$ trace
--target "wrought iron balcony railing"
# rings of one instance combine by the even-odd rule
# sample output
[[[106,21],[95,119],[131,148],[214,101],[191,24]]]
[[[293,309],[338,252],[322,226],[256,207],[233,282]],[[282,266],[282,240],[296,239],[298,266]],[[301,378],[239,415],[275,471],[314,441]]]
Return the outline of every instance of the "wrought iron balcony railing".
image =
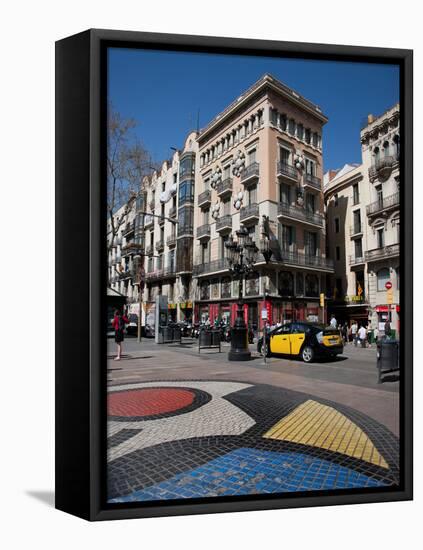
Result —
[[[221,217],[216,220],[216,230],[219,231],[228,229],[232,229],[232,216],[229,214]]]
[[[299,252],[281,251],[281,258],[282,263],[287,264],[298,266],[303,266],[319,268],[327,270],[333,270],[334,266],[333,260],[328,258],[317,255],[312,255]]]
[[[197,230],[197,235],[196,233],[197,238],[198,238],[210,237],[210,224],[205,224],[203,225],[198,227]]]
[[[211,200],[211,191],[212,190],[208,189],[198,195],[198,206],[204,206],[208,204],[210,204]]]
[[[385,258],[399,256],[400,251],[400,247],[399,242],[395,244],[386,246],[366,251],[365,255],[366,261],[374,261]]]
[[[390,172],[394,166],[398,163],[399,159],[399,155],[394,155],[392,156],[387,156],[377,159],[374,164],[369,169],[369,177],[371,181],[374,181],[379,175],[383,175]]]
[[[362,254],[360,255],[350,255],[349,260],[349,262],[351,266],[364,264],[365,262],[364,256]]]
[[[242,171],[241,176],[241,182],[244,183],[252,179],[256,180],[259,176],[259,163],[257,162],[253,162]]]
[[[223,196],[223,195],[232,193],[233,185],[233,179],[231,178],[226,178],[218,184],[216,188],[217,194],[219,196]]]
[[[308,210],[304,208],[300,207],[293,206],[285,203],[279,203],[278,208],[278,217],[287,217],[322,227],[324,223],[324,218],[322,214],[316,213]]]
[[[195,276],[222,271],[229,270],[229,262],[228,258],[220,258],[222,259],[215,260],[207,263],[203,263],[193,266],[193,275]]]
[[[400,203],[400,193],[398,192],[389,196],[380,198],[380,199],[368,205],[366,208],[367,215],[370,216],[377,214],[382,211],[392,208],[398,207]]]
[[[305,185],[309,185],[314,188],[318,190],[322,189],[321,188],[321,179],[314,175],[306,173],[304,177],[304,183]]]
[[[240,209],[240,221],[243,222],[253,219],[259,219],[259,206],[256,202],[252,204],[244,207]]]
[[[290,164],[286,162],[280,161],[278,162],[277,163],[277,176],[280,177],[284,176],[296,181],[298,180],[298,172],[293,165]]]

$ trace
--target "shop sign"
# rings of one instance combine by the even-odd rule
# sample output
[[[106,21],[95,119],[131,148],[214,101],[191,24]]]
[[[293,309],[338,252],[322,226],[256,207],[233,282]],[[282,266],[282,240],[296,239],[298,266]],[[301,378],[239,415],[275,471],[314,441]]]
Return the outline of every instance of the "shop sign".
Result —
[[[263,308],[261,311],[261,316],[262,320],[267,320],[268,318],[268,312],[266,308]]]
[[[387,299],[387,304],[393,304],[393,290],[394,289],[390,288],[386,291]]]
[[[320,293],[320,307],[324,307],[325,303],[325,295],[324,293]]]

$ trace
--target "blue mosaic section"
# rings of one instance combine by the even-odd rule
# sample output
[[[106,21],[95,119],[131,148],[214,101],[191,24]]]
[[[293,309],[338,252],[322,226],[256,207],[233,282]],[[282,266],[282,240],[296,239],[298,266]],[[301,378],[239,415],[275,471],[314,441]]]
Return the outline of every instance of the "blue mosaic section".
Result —
[[[301,453],[287,452],[283,453],[247,448],[240,448],[196,468],[177,475],[163,482],[109,501],[114,503],[202,497],[227,496],[266,493],[278,493],[315,490],[344,489],[385,486],[386,483],[337,464]]]

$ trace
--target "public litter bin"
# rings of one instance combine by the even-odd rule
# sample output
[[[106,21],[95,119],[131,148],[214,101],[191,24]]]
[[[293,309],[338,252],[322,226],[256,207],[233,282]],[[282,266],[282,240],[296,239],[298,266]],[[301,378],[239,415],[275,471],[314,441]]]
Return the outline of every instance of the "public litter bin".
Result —
[[[377,343],[377,357],[378,379],[378,383],[382,383],[382,374],[385,373],[394,371],[399,369],[399,343],[397,340],[385,339]]]
[[[220,347],[221,335],[221,331],[219,330],[212,330],[211,343],[212,346]]]
[[[181,341],[181,328],[177,325],[176,324],[173,328],[173,336],[172,340],[175,342]]]
[[[200,330],[199,339],[199,347],[202,348],[210,347],[212,342],[212,334],[211,330],[203,329]]]

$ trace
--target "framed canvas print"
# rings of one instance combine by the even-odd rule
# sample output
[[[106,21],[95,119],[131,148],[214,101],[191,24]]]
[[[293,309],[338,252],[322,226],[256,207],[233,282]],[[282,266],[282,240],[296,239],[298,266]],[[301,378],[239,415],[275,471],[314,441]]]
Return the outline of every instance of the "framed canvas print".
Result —
[[[403,500],[412,499],[412,51],[404,50],[97,30],[90,30],[56,42],[56,507],[86,519],[97,520]]]

